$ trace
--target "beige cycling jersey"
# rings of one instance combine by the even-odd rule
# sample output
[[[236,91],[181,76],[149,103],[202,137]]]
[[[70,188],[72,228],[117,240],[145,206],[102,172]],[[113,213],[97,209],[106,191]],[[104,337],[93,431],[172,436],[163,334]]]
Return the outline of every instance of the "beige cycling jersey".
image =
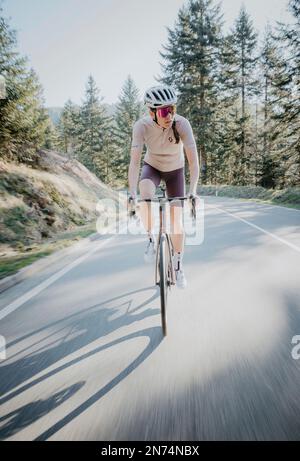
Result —
[[[139,120],[135,123],[133,129],[132,148],[139,148],[142,150],[143,146],[146,145],[147,151],[144,159],[147,163],[160,171],[166,172],[178,169],[184,167],[184,158],[183,147],[196,149],[196,145],[191,126],[188,120],[182,116],[175,114],[176,128],[180,136],[180,141],[177,145],[171,125],[169,128],[163,128],[153,121],[150,116],[146,116]]]

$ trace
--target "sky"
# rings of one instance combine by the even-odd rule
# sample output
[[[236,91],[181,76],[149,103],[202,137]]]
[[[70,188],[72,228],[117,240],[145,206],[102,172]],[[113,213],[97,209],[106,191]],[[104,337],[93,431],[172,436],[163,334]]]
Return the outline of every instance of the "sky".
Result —
[[[157,83],[155,77],[161,75],[161,58],[159,53],[167,43],[167,27],[173,28],[180,8],[189,0],[2,0],[3,14],[6,18],[10,18],[10,25],[17,31],[18,51],[29,58],[29,65],[34,68],[44,89],[46,107],[62,107],[69,98],[76,104],[81,104],[84,97],[85,87],[89,74],[93,76],[103,98],[103,102],[109,104],[116,103],[128,74],[132,77],[142,96],[146,88]],[[254,27],[261,37],[268,22],[274,25],[276,21],[291,22],[291,15],[287,11],[288,0],[222,0],[222,8],[225,32],[233,26],[243,3],[252,20]]]

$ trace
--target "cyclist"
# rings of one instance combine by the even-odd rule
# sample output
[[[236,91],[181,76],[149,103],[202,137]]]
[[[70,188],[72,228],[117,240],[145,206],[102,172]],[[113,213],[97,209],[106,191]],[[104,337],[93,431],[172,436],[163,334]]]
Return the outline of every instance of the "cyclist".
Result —
[[[150,87],[145,93],[144,102],[149,109],[149,116],[143,117],[134,124],[131,151],[131,157],[128,174],[130,198],[136,199],[141,157],[144,144],[148,147],[143,163],[139,185],[140,194],[142,199],[150,199],[154,197],[156,189],[162,178],[165,182],[168,198],[185,196],[184,157],[184,150],[188,161],[190,176],[190,186],[188,195],[196,197],[198,202],[196,189],[199,177],[199,165],[196,145],[191,126],[188,120],[176,113],[176,106],[177,98],[173,88],[166,85]],[[180,288],[185,288],[187,284],[183,268],[184,232],[182,221],[182,202],[173,201],[170,207],[171,237],[174,249],[174,254],[173,258],[176,278],[176,285]],[[144,258],[146,262],[154,261],[156,253],[155,249],[156,243],[153,231],[153,212],[150,202],[141,202],[140,207],[141,218],[148,235],[148,240]]]

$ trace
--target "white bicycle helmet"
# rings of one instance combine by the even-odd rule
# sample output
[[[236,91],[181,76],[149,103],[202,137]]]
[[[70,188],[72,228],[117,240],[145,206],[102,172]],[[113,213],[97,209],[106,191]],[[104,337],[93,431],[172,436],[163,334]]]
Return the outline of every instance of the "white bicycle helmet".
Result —
[[[174,90],[172,87],[165,85],[155,86],[150,88],[145,92],[144,101],[145,105],[150,108],[158,108],[170,105],[176,104],[177,98]]]

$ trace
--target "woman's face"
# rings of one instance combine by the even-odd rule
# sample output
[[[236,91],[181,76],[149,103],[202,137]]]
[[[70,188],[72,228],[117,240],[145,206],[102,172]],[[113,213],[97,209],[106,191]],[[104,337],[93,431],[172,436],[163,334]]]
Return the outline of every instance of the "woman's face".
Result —
[[[174,119],[175,113],[171,113],[169,112],[166,117],[162,117],[159,115],[159,111],[156,112],[157,117],[157,121],[160,126],[164,128],[169,128],[172,124]],[[155,114],[154,112],[150,110],[150,116],[153,118],[151,119],[155,119]]]

